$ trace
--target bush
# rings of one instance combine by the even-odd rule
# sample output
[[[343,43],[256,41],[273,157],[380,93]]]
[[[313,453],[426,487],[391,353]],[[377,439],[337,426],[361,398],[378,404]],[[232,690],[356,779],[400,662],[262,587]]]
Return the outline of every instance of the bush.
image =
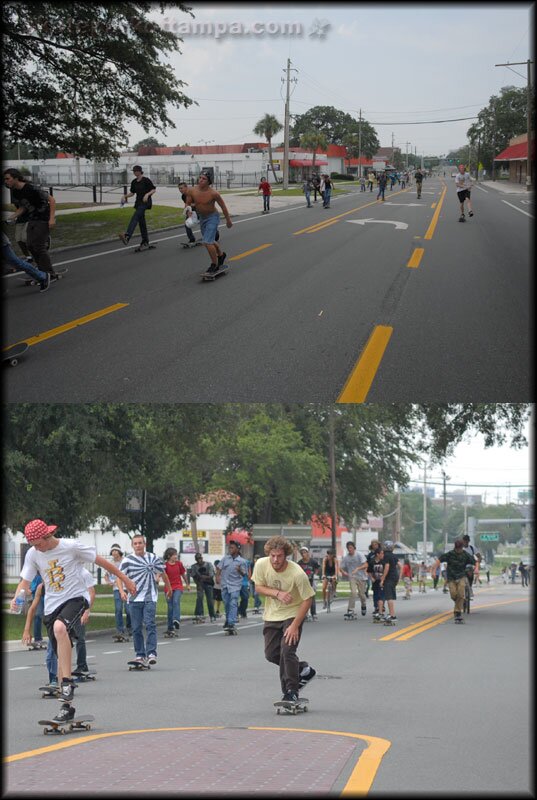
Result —
[[[345,174],[341,174],[334,172],[333,171],[330,175],[331,178],[337,180],[343,180],[352,181],[356,180],[354,175]]]

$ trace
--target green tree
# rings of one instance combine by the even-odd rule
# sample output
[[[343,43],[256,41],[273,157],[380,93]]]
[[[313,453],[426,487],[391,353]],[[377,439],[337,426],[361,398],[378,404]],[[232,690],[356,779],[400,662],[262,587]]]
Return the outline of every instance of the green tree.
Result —
[[[278,179],[274,169],[272,147],[272,138],[284,128],[274,115],[266,114],[262,119],[258,121],[253,130],[256,135],[263,136],[268,143],[269,157],[270,168],[271,168],[275,182],[277,183]]]
[[[354,142],[358,143],[359,122],[349,114],[330,106],[316,106],[301,115],[297,115],[294,119],[294,123],[290,132],[290,145],[299,147],[300,136],[314,129],[326,137],[328,144],[332,144],[349,146]],[[370,124],[362,119],[362,154],[370,158],[377,152],[380,144],[375,131]]]
[[[488,171],[492,173],[494,157],[507,147],[511,138],[527,132],[527,90],[523,88],[517,88],[513,86],[506,86],[501,89],[499,95],[494,95],[490,98],[488,106],[479,112],[477,121],[471,125],[466,133],[476,155],[479,148],[479,159]],[[532,118],[534,117],[534,97],[532,93]]]
[[[160,143],[156,137],[149,136],[132,145],[131,150],[136,151],[143,147],[161,147],[166,146],[161,141]]]
[[[94,3],[74,2],[67,6],[61,2],[39,3],[5,2],[2,8],[4,47],[12,66],[4,70],[3,83],[4,134],[8,140],[32,142],[32,147],[66,151],[83,157],[105,159],[117,157],[120,148],[127,144],[127,122],[136,121],[146,130],[152,129],[162,132],[175,125],[169,115],[169,108],[189,107],[193,101],[182,92],[184,82],[177,78],[172,67],[160,61],[162,57],[179,50],[178,37],[148,17],[158,5],[162,14],[169,7],[192,15],[188,7],[178,2],[153,4],[149,2]]]
[[[326,137],[321,133],[312,130],[301,135],[300,140],[300,147],[308,150],[312,150],[313,154],[312,165],[312,172],[315,172],[315,166],[316,162],[317,150],[326,152],[326,150],[328,143]]]

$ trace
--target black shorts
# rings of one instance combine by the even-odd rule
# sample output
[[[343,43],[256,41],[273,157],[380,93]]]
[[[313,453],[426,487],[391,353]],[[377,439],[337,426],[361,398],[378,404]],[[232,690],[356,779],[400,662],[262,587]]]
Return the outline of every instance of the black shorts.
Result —
[[[66,601],[58,607],[50,614],[43,617],[43,622],[47,628],[48,636],[53,648],[55,654],[57,655],[57,643],[54,634],[54,622],[59,619],[65,624],[72,644],[74,638],[78,638],[73,633],[73,629],[83,614],[85,610],[89,608],[89,603],[84,597],[80,596]]]
[[[384,600],[396,600],[396,582],[392,581],[385,581],[383,588],[384,588]]]
[[[222,598],[221,589],[215,587],[213,590],[213,599],[216,601],[222,601]]]
[[[457,192],[458,197],[461,204],[463,203],[465,199],[470,199],[470,190],[466,189],[464,189]]]

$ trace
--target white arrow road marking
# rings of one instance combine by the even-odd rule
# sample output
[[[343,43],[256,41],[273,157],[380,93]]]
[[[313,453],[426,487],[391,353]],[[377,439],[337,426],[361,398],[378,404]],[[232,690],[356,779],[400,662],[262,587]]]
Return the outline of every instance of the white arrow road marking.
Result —
[[[390,224],[395,225],[395,228],[398,229],[403,230],[408,228],[408,224],[397,221],[370,219],[364,220],[345,220],[347,222],[355,224],[364,225],[367,223],[371,223]]]

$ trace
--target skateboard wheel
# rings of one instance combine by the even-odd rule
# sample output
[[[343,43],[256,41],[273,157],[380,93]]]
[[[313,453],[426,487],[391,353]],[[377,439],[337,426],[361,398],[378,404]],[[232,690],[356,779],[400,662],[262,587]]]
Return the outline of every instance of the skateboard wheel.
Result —
[[[277,715],[280,715],[281,711],[281,709],[279,708],[277,708]]]

